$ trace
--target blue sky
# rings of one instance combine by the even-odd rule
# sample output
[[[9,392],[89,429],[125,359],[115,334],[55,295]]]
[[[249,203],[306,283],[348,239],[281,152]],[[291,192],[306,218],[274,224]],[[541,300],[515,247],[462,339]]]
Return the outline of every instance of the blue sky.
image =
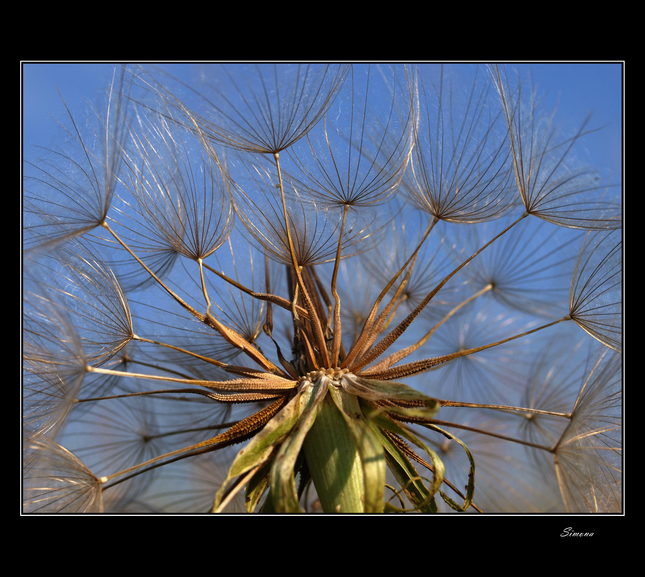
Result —
[[[619,63],[525,63],[512,64],[523,73],[530,74],[540,90],[548,91],[548,100],[554,104],[559,100],[557,119],[566,128],[573,130],[581,123],[589,112],[593,111],[592,126],[609,125],[584,141],[593,164],[613,170],[615,180],[620,180],[622,145],[622,113],[623,65]],[[29,157],[36,152],[29,145],[49,146],[58,128],[51,116],[64,117],[64,110],[58,89],[72,111],[81,111],[86,99],[94,100],[99,89],[109,81],[113,68],[109,63],[22,63],[22,100],[23,140],[25,156]],[[172,66],[175,71],[182,66],[177,64]]]

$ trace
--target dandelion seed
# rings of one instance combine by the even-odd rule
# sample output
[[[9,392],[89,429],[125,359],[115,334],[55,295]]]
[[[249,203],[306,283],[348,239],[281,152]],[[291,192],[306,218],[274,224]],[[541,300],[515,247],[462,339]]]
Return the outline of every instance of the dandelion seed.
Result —
[[[599,179],[597,172],[585,167],[580,167],[572,157],[572,151],[576,142],[591,131],[585,129],[591,117],[587,118],[572,137],[559,137],[553,123],[554,113],[543,114],[540,108],[541,102],[534,91],[525,101],[521,80],[516,88],[512,90],[507,73],[496,68],[492,73],[501,99],[508,128],[513,166],[518,190],[527,212],[557,225],[588,230],[621,228],[621,204],[614,187],[609,187]]]
[[[99,513],[103,511],[101,484],[102,480],[93,475],[89,469],[74,455],[53,441],[44,437],[35,437],[25,440],[23,452],[24,506],[26,511],[36,513],[83,513],[92,512]]]
[[[104,221],[117,188],[122,158],[125,119],[127,114],[127,85],[124,72],[116,70],[108,92],[104,112],[90,111],[88,117],[91,128],[89,134],[85,134],[80,119],[74,117],[66,107],[69,118],[64,129],[70,139],[65,148],[51,151],[36,163],[28,163],[28,167],[34,170],[25,173],[25,191],[23,198],[25,213],[25,249],[49,246],[83,234],[96,228]]]
[[[554,454],[557,475],[567,512],[618,512],[622,510],[621,487],[622,460],[621,417],[621,372],[620,358],[616,353],[602,352],[587,374],[572,413],[571,421],[555,446]]]
[[[415,115],[414,81],[407,69],[401,70],[394,66],[352,65],[347,77],[334,102],[326,112],[325,118],[313,128],[299,144],[288,149],[289,157],[297,167],[296,178],[301,173],[316,200],[333,205],[358,207],[381,203],[394,193],[404,174],[412,150]],[[306,140],[308,146],[301,144]]]
[[[23,300],[23,420],[27,429],[42,435],[53,435],[61,428],[78,394],[85,375],[85,361],[81,341],[68,312],[52,293],[43,286],[27,282]]]
[[[622,261],[621,256],[622,242],[619,231],[589,233],[582,246],[571,281],[570,296],[570,317],[584,330],[604,344],[617,351],[621,351],[622,319]]]
[[[442,66],[437,79],[421,78],[421,105],[419,126],[416,131],[411,167],[404,189],[418,207],[439,219],[455,222],[479,222],[498,218],[512,208],[511,174],[509,170],[507,141],[498,134],[502,111],[491,109],[491,88],[489,83],[482,83],[476,76],[469,93],[459,98]]]
[[[282,151],[304,136],[320,119],[335,96],[347,73],[348,65],[301,64],[289,65],[264,64],[246,65],[211,64],[202,66],[200,83],[197,88],[183,86],[186,101],[193,101],[200,112],[196,112],[165,87],[174,80],[166,75],[160,75],[159,83],[152,84],[151,89],[160,92],[168,105],[184,116],[182,124],[189,129],[196,127],[212,142],[240,150],[268,154]]]
[[[137,202],[146,221],[156,228],[158,236],[164,239],[179,255],[196,260],[206,258],[215,252],[226,240],[233,226],[233,213],[228,184],[210,150],[203,147],[200,142],[186,134],[181,133],[165,119],[158,119],[151,115],[137,118],[136,131],[132,130],[133,150],[126,162],[130,171],[128,186]]]

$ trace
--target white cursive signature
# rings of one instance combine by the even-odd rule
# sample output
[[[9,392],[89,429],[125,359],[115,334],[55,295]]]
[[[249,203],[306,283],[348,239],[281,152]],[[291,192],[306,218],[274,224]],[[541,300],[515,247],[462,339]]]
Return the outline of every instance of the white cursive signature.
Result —
[[[560,535],[562,537],[591,537],[595,534],[592,532],[579,532],[575,531],[570,527],[568,527],[564,529]]]

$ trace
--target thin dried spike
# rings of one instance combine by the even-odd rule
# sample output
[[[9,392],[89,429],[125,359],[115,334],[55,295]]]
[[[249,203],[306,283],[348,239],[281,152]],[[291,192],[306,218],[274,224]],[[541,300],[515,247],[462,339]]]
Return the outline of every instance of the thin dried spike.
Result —
[[[293,305],[292,316],[294,328],[296,335],[296,339],[300,339],[306,344],[307,350],[306,352],[310,363],[311,363],[314,356],[310,346],[306,337],[306,332],[304,324],[300,319],[295,309],[295,305],[298,294],[298,286],[296,283],[293,293]],[[294,365],[290,363],[283,358],[279,347],[276,342],[276,347],[283,367],[285,364],[290,368],[286,371],[297,379],[297,371]],[[315,358],[313,361],[315,365]]]
[[[322,299],[326,307],[326,313],[324,318],[326,318],[325,335],[328,338],[332,334],[333,308],[332,302],[323,284],[318,275],[314,266],[310,266],[307,270],[311,273],[312,280],[315,282],[319,295]]]
[[[299,286],[296,281],[294,284],[292,300],[292,308],[291,310],[294,322],[298,327],[305,327],[299,316],[296,309],[297,305],[296,304],[298,299],[299,291]]]
[[[411,458],[421,464],[429,470],[433,472],[433,467],[423,459],[414,451],[410,448],[408,444],[399,436],[392,432],[385,429],[383,432],[392,442],[395,446],[401,450],[405,455]]]
[[[520,439],[497,433],[490,430],[482,429],[452,422],[433,419],[432,424],[438,425],[446,427],[451,427],[463,430],[477,433],[526,446],[552,453],[552,448],[547,446],[541,445]]]
[[[225,371],[232,374],[254,378],[271,378],[277,376],[279,376],[274,373],[265,373],[261,370],[248,367],[233,365],[226,365],[224,368]]]
[[[267,301],[287,310],[291,310],[294,304],[282,296],[271,294],[267,288],[267,293],[261,293],[255,292],[210,266],[206,262],[202,265],[210,271],[248,295],[261,300]],[[300,316],[304,318],[309,318],[309,314],[307,310],[300,306],[296,306],[297,309]]]
[[[570,418],[572,413],[567,413],[506,405],[472,403],[440,399],[436,399],[442,408],[447,407],[482,408],[511,412],[515,412],[547,415],[565,418]],[[388,399],[378,402],[384,406],[391,405],[403,408],[422,408],[425,406],[423,401],[411,400]],[[425,419],[419,417],[420,421]]]
[[[413,362],[379,371],[368,370],[360,373],[360,376],[376,380],[390,380],[402,378],[425,372],[438,365],[503,344],[522,337],[526,336],[555,325],[561,322],[571,320],[568,315],[560,319],[514,336],[486,345],[456,352],[442,356]]]
[[[237,392],[266,391],[273,391],[292,390],[297,387],[297,381],[284,379],[234,379],[229,381],[224,381],[212,382],[207,384],[203,383],[197,383],[207,388],[218,391]]]
[[[195,353],[179,347],[158,341],[141,337],[137,335],[133,335],[133,339],[137,341],[156,345],[171,349],[185,354],[222,368],[226,368],[230,366],[226,363]]]
[[[266,407],[233,425],[228,431],[218,436],[220,439],[216,442],[220,443],[224,441],[232,441],[241,437],[254,433],[263,427],[272,417],[276,415],[279,411],[289,400],[289,396],[283,396]]]
[[[241,393],[230,395],[225,395],[193,388],[181,388],[177,389],[164,389],[134,393],[126,393],[118,395],[112,395],[101,397],[97,397],[77,399],[78,403],[92,402],[141,396],[180,394],[194,394],[207,397],[215,401],[227,403],[253,403],[261,401],[274,399],[278,397],[282,397],[283,393],[278,392],[277,388],[275,392]]]
[[[275,152],[274,157],[279,179],[279,185],[281,196],[286,231],[294,269],[296,275],[297,281],[301,288],[306,308],[309,312],[313,328],[315,338],[322,357],[323,362],[327,367],[329,364],[329,359],[323,332],[319,319],[312,304],[301,274],[301,268],[298,263],[290,230],[289,220],[287,211],[281,170],[279,160],[279,153]]]
[[[317,272],[315,266],[311,266],[306,268],[311,274],[312,278],[314,281],[322,299],[328,309],[333,306],[330,298],[325,289],[324,285],[319,277]]]
[[[238,404],[239,403],[255,403],[267,400],[272,400],[284,396],[277,390],[273,392],[269,391],[265,392],[247,393],[223,394],[203,391],[199,394],[217,402]]]
[[[400,298],[413,272],[418,257],[418,253],[422,246],[424,240],[422,239],[415,251],[397,273],[394,277],[395,281],[407,265],[408,267],[404,277],[388,303],[373,322],[360,349],[355,351],[355,357],[359,357],[365,353],[373,344],[376,339],[385,328],[389,326],[397,311],[402,302]],[[374,313],[380,305],[381,300],[386,295],[382,293],[373,309]],[[393,284],[392,279],[387,286],[391,287]],[[430,230],[426,230],[426,237],[429,231]]]
[[[414,256],[404,277],[392,298],[377,318],[370,331],[369,337],[357,356],[360,357],[371,347],[378,336],[389,324],[393,316],[394,312],[400,303],[399,299],[405,288],[413,271],[418,254]]]
[[[241,350],[255,361],[266,370],[272,373],[284,375],[283,371],[266,358],[252,345],[237,332],[224,325],[213,316],[208,309],[206,316],[210,325],[214,327],[227,341]]]
[[[267,310],[264,324],[263,329],[267,336],[272,337],[273,324],[272,303],[269,301],[267,304]],[[265,284],[266,292],[269,293],[271,292],[270,274],[269,267],[269,260],[268,255],[265,255]]]
[[[273,324],[272,304],[269,300],[267,304],[267,311],[263,330],[268,337],[272,340],[276,348],[279,361],[286,373],[294,379],[298,378],[296,370],[284,357],[278,344],[272,336]],[[269,266],[269,259],[268,255],[265,255],[265,284],[267,293],[271,292]],[[295,303],[289,303],[290,307],[295,311]]]
[[[121,477],[109,485],[104,485],[104,489],[126,480],[132,477],[146,472],[159,466],[168,464],[187,457],[220,449],[243,441],[263,427],[273,417],[278,413],[288,400],[286,396],[280,398],[261,410],[238,422],[225,432],[210,439],[158,456],[129,468],[103,478],[104,483],[115,478]]]
[[[305,324],[298,316],[295,309],[295,303],[297,302],[299,293],[299,284],[294,281],[293,298],[294,307],[292,311],[293,317],[294,327],[298,333],[298,338],[301,340],[305,347],[305,353],[307,357],[307,360],[312,368],[318,369],[319,365],[312,345],[309,340],[307,328]]]
[[[435,331],[459,310],[473,300],[492,289],[494,285],[490,284],[485,287],[471,296],[455,307],[438,323],[431,328],[421,339],[414,344],[409,346],[394,353],[372,366],[370,370],[381,371],[386,369],[405,358],[421,347],[432,335]]]
[[[198,258],[197,260],[199,267],[200,276],[200,280],[202,288],[202,292],[207,304],[207,310],[209,311],[206,316],[208,317],[210,313],[211,307],[211,303],[207,291],[203,271],[203,262],[202,258]]]
[[[333,338],[331,356],[331,366],[335,368],[338,364],[341,340],[341,322],[340,309],[341,305],[340,298],[337,292],[337,277],[341,254],[343,233],[347,214],[349,207],[348,203],[344,207],[340,232],[331,285],[332,295],[335,301],[333,313]]]
[[[153,271],[148,268],[145,264],[128,246],[116,233],[109,225],[106,220],[101,223],[101,224],[123,247],[150,275],[161,287],[169,293],[172,298],[176,300],[179,304],[187,310],[194,316],[204,323],[206,316],[200,313],[182,299],[157,277]]]
[[[351,365],[352,372],[358,371],[373,361],[386,351],[407,329],[414,320],[422,311],[425,307],[452,277],[479,254],[522,220],[528,216],[528,213],[524,213],[515,221],[478,250],[443,279],[403,321],[366,354],[361,357],[357,362]]]
[[[301,337],[305,345],[305,350],[307,357],[307,359],[312,368],[316,370],[320,368],[316,358],[316,356],[312,346],[307,336],[306,332],[302,332]]]
[[[320,295],[327,307],[327,329],[331,329],[330,323],[333,317],[333,304],[327,292],[316,271],[315,267],[308,267],[319,291]],[[344,360],[346,353],[344,346],[341,339],[339,347],[339,359]]]
[[[406,407],[413,406],[414,401],[405,402],[403,401],[394,401],[384,400],[377,403],[380,406],[384,408],[387,415],[398,422],[406,422],[424,424],[424,423],[431,427],[432,424],[440,425],[478,433],[527,446],[550,452],[553,452],[552,448],[546,446],[533,443],[512,437],[495,433],[491,431],[457,423],[439,420],[434,418],[429,419],[427,418],[400,414],[393,412],[391,413],[387,412],[387,406],[399,406]]]
[[[88,366],[86,370],[90,372],[118,376],[124,376],[152,380],[156,380],[202,386],[211,389],[243,393],[259,391],[271,391],[290,390],[296,388],[297,382],[292,380],[279,378],[243,379],[237,379],[229,381],[213,381],[172,377],[114,370]]]
[[[207,292],[203,274],[202,259],[198,259],[203,293],[207,304],[207,308],[206,317],[210,324],[229,342],[234,346],[240,349],[253,359],[261,366],[271,372],[283,372],[276,367],[267,359],[252,345],[238,333],[218,321],[211,313],[211,304]]]
[[[321,362],[327,367],[329,362],[326,335],[322,327],[327,325],[327,314],[322,302],[314,280],[309,270],[309,266],[302,270],[302,278],[305,284],[305,291],[303,291],[303,296],[310,300],[315,317],[312,321],[311,317],[308,322],[311,325],[312,331],[308,331],[309,334],[313,333],[314,340],[316,347],[320,350]],[[313,348],[314,343],[310,343]]]
[[[303,280],[306,285],[307,293],[310,297],[318,318],[322,326],[323,324],[327,325],[327,312],[329,307],[326,308],[321,300],[320,284],[316,279],[313,273],[313,266],[309,266],[301,270]]]
[[[534,414],[538,414],[569,418],[571,417],[571,413],[566,413],[551,411],[529,408],[505,405],[471,403],[443,400],[439,400],[442,407],[446,407],[450,406],[455,407],[482,408],[504,411],[519,412]]]
[[[369,336],[372,329],[378,308],[381,302],[399,277],[419,251],[436,223],[437,219],[433,219],[427,228],[422,238],[414,252],[399,270],[386,285],[376,300],[359,336],[352,346],[340,368],[348,368],[357,355],[363,351],[365,343]]]

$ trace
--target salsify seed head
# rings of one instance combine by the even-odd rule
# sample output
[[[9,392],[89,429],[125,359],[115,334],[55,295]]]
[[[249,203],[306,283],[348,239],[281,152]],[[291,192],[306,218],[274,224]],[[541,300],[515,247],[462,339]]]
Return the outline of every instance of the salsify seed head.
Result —
[[[25,513],[293,512],[358,513],[620,512],[622,508],[622,204],[617,188],[577,161],[577,145],[595,134],[588,120],[569,137],[557,132],[554,114],[542,114],[544,103],[505,67],[415,64],[204,63],[194,66],[118,65],[104,105],[83,122],[70,105],[65,123],[67,138],[37,161],[25,157],[23,296],[23,493]]]

